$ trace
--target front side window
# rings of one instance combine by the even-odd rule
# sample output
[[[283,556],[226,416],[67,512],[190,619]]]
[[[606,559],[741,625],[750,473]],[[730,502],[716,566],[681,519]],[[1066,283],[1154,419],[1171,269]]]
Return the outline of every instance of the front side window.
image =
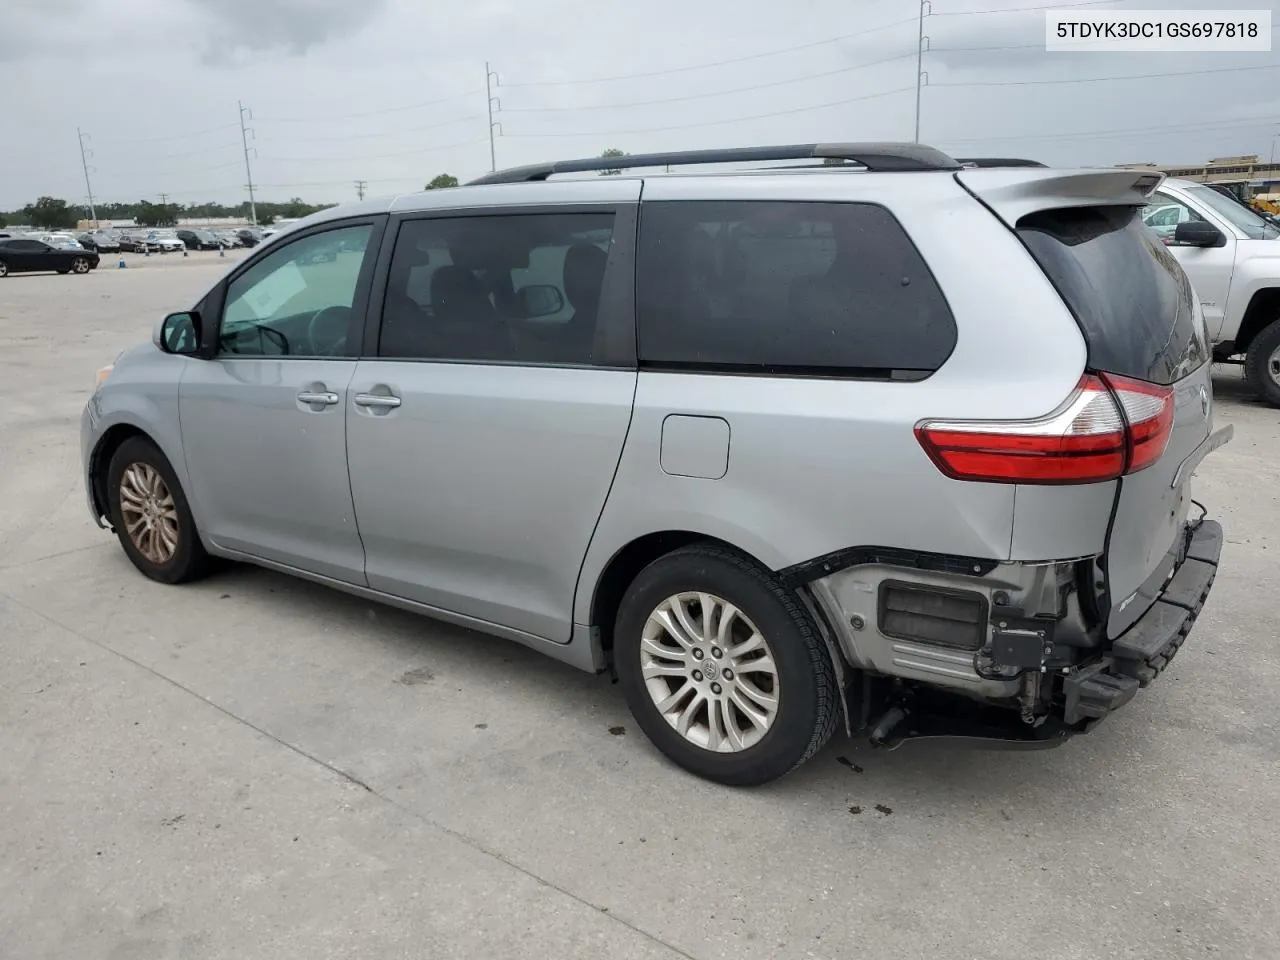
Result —
[[[228,287],[219,338],[219,353],[227,355],[329,357],[352,356],[351,330],[355,327],[353,309],[358,283],[373,228],[366,224],[313,234],[280,246],[233,280]]]
[[[400,228],[390,268],[379,342],[379,356],[390,358],[509,363],[590,364],[613,229],[613,213],[569,213],[457,217],[406,221]]]
[[[637,276],[640,361],[651,368],[825,376],[924,376],[938,369],[955,347],[957,333],[952,313],[925,262],[897,220],[884,208],[875,204],[759,201],[662,201],[642,204]]]

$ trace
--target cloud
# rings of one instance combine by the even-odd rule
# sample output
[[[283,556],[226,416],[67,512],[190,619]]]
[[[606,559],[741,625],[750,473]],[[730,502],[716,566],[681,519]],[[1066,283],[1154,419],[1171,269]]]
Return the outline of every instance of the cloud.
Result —
[[[347,37],[373,22],[386,10],[388,0],[217,0],[185,0],[204,18],[207,28],[199,43],[203,59],[211,65],[222,65],[258,53],[282,51],[289,56],[299,57],[335,38]]]

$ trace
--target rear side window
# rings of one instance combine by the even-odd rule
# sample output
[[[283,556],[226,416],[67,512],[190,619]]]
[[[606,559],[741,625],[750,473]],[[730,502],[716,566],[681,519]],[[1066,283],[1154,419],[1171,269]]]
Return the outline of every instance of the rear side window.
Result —
[[[1097,370],[1167,385],[1179,380],[1206,362],[1208,351],[1195,316],[1195,302],[1187,275],[1153,231],[1144,226],[1139,208],[1128,206],[1102,206],[1043,211],[1026,216],[1017,223],[1020,236],[1078,320],[1088,345],[1090,366]]]
[[[936,281],[901,226],[885,208],[873,204],[754,201],[655,201],[642,205],[637,274],[640,363],[651,368],[828,376],[928,376],[946,360],[956,343],[956,324]]]

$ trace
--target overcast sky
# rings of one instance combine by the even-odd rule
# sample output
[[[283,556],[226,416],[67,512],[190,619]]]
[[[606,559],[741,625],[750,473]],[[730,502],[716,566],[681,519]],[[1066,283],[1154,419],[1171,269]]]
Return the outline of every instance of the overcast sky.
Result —
[[[81,202],[86,192],[75,130],[87,134],[95,198],[240,201],[246,194],[236,100],[253,110],[253,175],[262,199],[354,200],[356,179],[367,180],[371,195],[416,190],[438,172],[465,180],[489,169],[484,62],[496,72],[497,165],[597,154],[607,146],[639,151],[822,140],[910,140],[913,135],[917,3],[906,0],[460,0],[0,0],[0,77],[0,209],[14,209],[45,193]],[[1120,54],[1045,53],[1042,0],[933,0],[920,138],[957,155],[1022,155],[1057,164],[1200,162],[1212,156],[1271,152],[1280,128],[1280,53]],[[1272,7],[1258,0],[1125,0],[1082,6],[1086,10]],[[1104,78],[1181,72],[1185,75],[1122,80]]]

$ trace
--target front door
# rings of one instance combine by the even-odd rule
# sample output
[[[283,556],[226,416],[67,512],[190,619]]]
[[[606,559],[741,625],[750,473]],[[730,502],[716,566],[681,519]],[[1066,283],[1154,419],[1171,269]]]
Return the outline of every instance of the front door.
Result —
[[[610,354],[621,341],[634,353],[631,262],[635,204],[574,212],[464,216],[411,220],[401,223],[389,271],[379,339],[357,366],[347,413],[351,483],[371,588],[561,643],[570,640],[574,591],[584,556],[612,482],[629,424],[637,374],[623,353]]]
[[[1200,301],[1211,341],[1216,341],[1222,330],[1235,261],[1237,240],[1233,231],[1216,217],[1172,195],[1158,192],[1152,196],[1145,220],[1169,248],[1186,272]],[[1225,245],[1218,247],[1194,247],[1177,244],[1174,239],[1177,224],[1190,221],[1208,221],[1219,229],[1225,238]]]
[[[364,555],[356,526],[346,466],[346,406],[381,223],[367,221],[342,223],[279,244],[232,277],[224,294],[218,320],[217,354],[210,361],[191,360],[180,387],[180,417],[194,509],[201,520],[202,532],[219,547],[352,583],[364,584]],[[339,248],[341,252],[330,260],[323,255]]]

